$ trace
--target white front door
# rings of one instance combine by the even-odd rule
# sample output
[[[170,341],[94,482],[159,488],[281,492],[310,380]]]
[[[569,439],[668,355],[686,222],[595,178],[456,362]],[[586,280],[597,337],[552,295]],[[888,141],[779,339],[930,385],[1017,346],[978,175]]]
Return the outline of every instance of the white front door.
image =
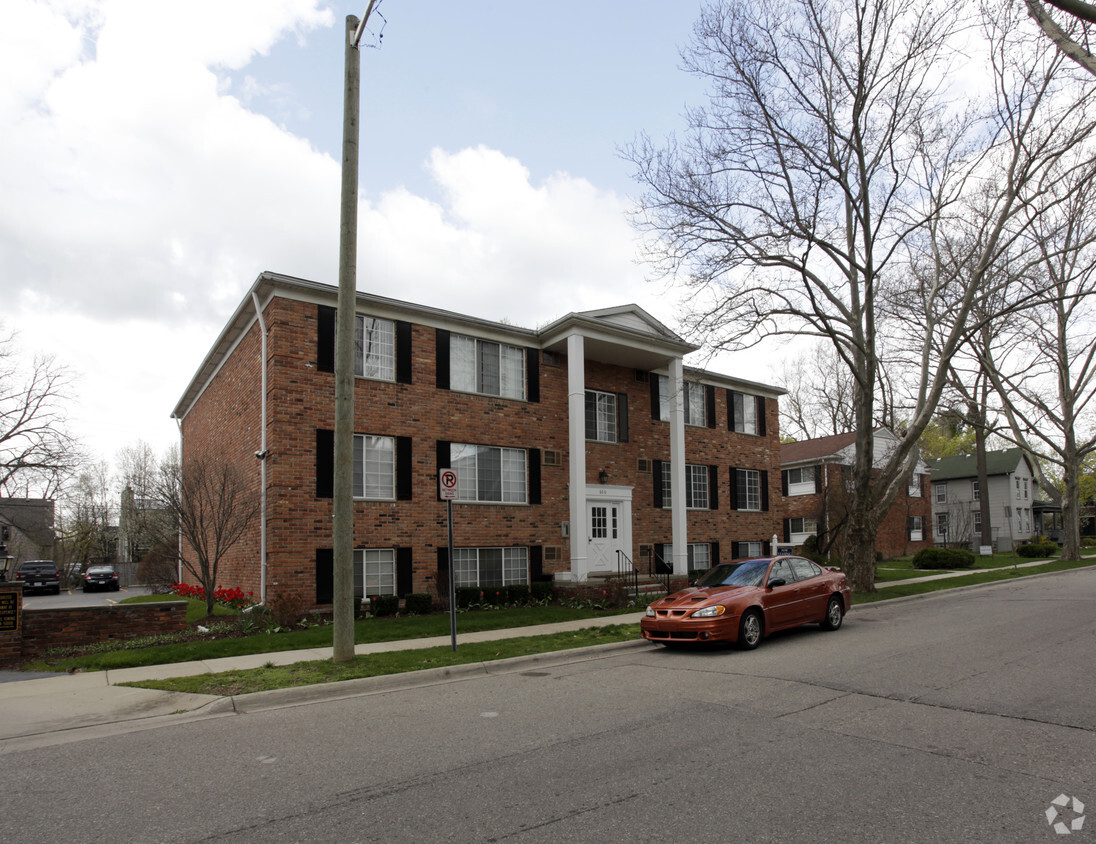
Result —
[[[622,548],[622,507],[619,501],[596,501],[588,503],[587,510],[588,564],[590,572],[611,572],[617,569],[617,550]]]

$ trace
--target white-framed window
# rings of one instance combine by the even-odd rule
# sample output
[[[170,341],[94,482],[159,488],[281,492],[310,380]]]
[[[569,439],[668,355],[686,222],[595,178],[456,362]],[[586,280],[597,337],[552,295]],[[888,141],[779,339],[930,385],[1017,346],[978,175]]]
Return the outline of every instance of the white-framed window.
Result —
[[[980,500],[980,482],[975,478],[972,482],[972,501],[976,502]]]
[[[812,466],[808,466],[784,470],[789,497],[816,493],[817,487],[815,477],[820,467]]]
[[[688,571],[704,571],[712,567],[711,546],[707,543],[689,543],[687,547]],[[664,560],[668,562],[673,561],[673,552],[672,543],[664,543],[663,548]]]
[[[936,534],[942,537],[946,536],[948,532],[948,513],[938,513],[935,515],[936,521]]]
[[[736,473],[737,510],[761,511],[762,505],[760,474],[759,470],[745,469],[739,469]]]
[[[372,318],[362,315],[356,315],[355,326],[355,376],[390,381],[395,381],[395,323],[388,320]]]
[[[376,595],[396,595],[395,553],[393,549],[355,549],[354,554],[354,594],[359,599]]]
[[[1016,497],[1020,499],[1021,489],[1021,482],[1019,477],[1015,477],[1015,483]]]
[[[738,433],[757,435],[759,431],[757,415],[758,405],[757,397],[753,395],[734,392],[733,397],[734,431]]]
[[[686,464],[685,470],[686,494],[686,508],[691,509],[709,509],[709,468],[703,465]],[[671,465],[668,461],[662,464],[662,500],[664,508],[670,508],[672,504]]]
[[[462,548],[454,549],[454,582],[457,587],[491,587],[528,583],[528,549],[523,547],[508,547],[506,548]]]
[[[354,454],[353,479],[353,495],[357,498],[388,500],[396,498],[395,481],[395,441],[393,437],[362,435],[355,435],[353,440]]]
[[[909,537],[910,541],[923,541],[923,516],[911,516],[909,519]]]
[[[1029,498],[1029,479],[1024,477],[1023,482],[1023,499],[1026,500]]]
[[[947,487],[946,483],[937,483],[933,485],[935,497],[935,502],[938,504],[947,504]]]
[[[789,519],[789,539],[792,544],[797,545],[803,544],[809,536],[817,535],[817,518],[803,517],[795,517]]]
[[[618,396],[614,393],[593,390],[585,390],[585,415],[586,439],[604,442],[617,442],[618,438],[617,411]]]
[[[973,531],[976,536],[980,536],[982,528],[982,516],[980,508],[972,511],[973,521]]]
[[[706,427],[708,423],[707,414],[707,391],[705,385],[698,383],[685,381],[683,385],[684,422],[688,425]],[[657,380],[659,399],[659,420],[664,421],[669,421],[671,408],[669,378],[662,375],[652,375]]]
[[[471,502],[523,504],[527,502],[526,450],[522,449],[452,443],[450,448],[451,466],[458,474],[458,500]]]
[[[513,399],[524,399],[526,395],[525,374],[525,351],[521,347],[455,334],[450,336],[450,386],[452,390],[498,396]]]
[[[763,543],[760,541],[740,541],[737,544],[739,558],[747,558],[760,557],[763,552]]]
[[[907,497],[912,498],[922,498],[922,475],[916,473],[911,476],[907,491]]]

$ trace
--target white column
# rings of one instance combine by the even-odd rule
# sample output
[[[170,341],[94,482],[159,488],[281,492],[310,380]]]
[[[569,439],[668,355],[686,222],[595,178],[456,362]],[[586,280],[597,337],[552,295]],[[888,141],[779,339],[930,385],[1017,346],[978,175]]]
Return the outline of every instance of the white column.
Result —
[[[569,466],[569,508],[571,573],[574,580],[585,581],[588,569],[587,553],[586,500],[585,374],[584,341],[582,335],[574,334],[567,338],[568,376],[568,440],[570,457]]]
[[[688,545],[686,499],[686,472],[683,363],[682,358],[675,358],[669,364],[671,485],[673,570],[675,575],[688,575],[687,553]]]

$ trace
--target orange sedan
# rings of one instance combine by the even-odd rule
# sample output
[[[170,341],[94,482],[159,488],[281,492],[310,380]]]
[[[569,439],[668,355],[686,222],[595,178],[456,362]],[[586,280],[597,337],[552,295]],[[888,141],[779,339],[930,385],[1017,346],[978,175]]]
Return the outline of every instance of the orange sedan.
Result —
[[[823,567],[801,557],[779,556],[720,564],[710,570],[691,586],[649,604],[641,624],[642,635],[646,639],[666,645],[685,642],[727,641],[746,649],[756,648],[764,636],[776,631],[816,622],[827,630],[838,630],[851,604],[851,593],[844,574],[834,567]]]

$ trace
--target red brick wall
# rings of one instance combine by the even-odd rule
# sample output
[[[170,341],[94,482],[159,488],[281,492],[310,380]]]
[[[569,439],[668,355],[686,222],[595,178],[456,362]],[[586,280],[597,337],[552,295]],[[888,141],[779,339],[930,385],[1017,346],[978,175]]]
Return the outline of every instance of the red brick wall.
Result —
[[[121,604],[87,607],[52,608],[23,610],[18,653],[11,647],[11,643],[0,639],[0,664],[14,664],[31,659],[50,648],[81,646],[113,639],[123,640],[137,637],[183,631],[186,627],[186,601],[167,601],[162,603]]]
[[[522,402],[437,389],[435,328],[417,324],[412,327],[413,383],[404,384],[355,379],[356,433],[413,438],[413,500],[409,502],[355,502],[355,548],[412,547],[415,591],[434,591],[439,547],[447,546],[445,503],[437,500],[437,441],[561,451],[560,466],[541,465],[542,505],[459,504],[454,505],[454,541],[457,546],[554,546],[559,549],[559,562],[544,561],[544,573],[570,570],[567,540],[561,536],[561,524],[568,520],[567,363],[561,355],[557,366],[540,361],[540,402]],[[268,446],[268,592],[294,592],[314,601],[316,548],[331,548],[331,501],[316,497],[316,429],[334,429],[334,374],[317,371],[317,305],[275,297],[264,314],[269,329]],[[688,513],[690,541],[720,543],[722,556],[729,559],[732,540],[768,540],[780,528],[777,400],[767,399],[766,437],[737,434],[727,431],[727,393],[715,390],[717,428],[686,427],[688,462],[719,465],[719,510]],[[587,361],[586,380],[588,388],[628,394],[630,438],[626,444],[587,443],[587,482],[597,484],[599,470],[610,473],[609,484],[633,486],[633,559],[639,561],[639,546],[671,542],[671,511],[654,508],[653,475],[638,470],[638,459],[669,461],[669,423],[652,419],[649,383],[637,379],[635,370]],[[259,471],[253,452],[260,448],[259,337],[254,326],[183,421],[184,455],[215,446],[225,448],[258,485]],[[730,467],[768,470],[770,510],[761,514],[730,511]],[[258,525],[246,541],[234,549],[220,570],[219,585],[259,592]]]

